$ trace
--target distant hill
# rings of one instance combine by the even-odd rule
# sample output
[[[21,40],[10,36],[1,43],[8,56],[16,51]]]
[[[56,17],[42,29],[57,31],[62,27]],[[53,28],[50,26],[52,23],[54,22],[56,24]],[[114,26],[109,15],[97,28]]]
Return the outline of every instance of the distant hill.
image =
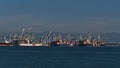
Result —
[[[101,40],[107,43],[120,43],[120,33],[114,32],[110,32],[112,33],[102,33],[100,34],[101,38]],[[80,34],[70,33],[64,33],[56,32],[52,32],[50,36],[56,35],[57,37],[60,33],[61,36],[65,37],[69,35],[72,37],[70,38],[79,38]],[[29,34],[34,34],[34,36],[38,39],[42,37],[43,36],[47,36],[49,32],[39,32],[41,33],[37,32],[33,32]],[[11,36],[9,35],[14,33],[2,33],[1,31],[0,36],[0,41],[2,42],[5,37],[9,38],[7,37]],[[96,33],[94,34],[95,33],[91,34],[90,33],[91,37],[97,38],[97,35],[100,35]],[[83,37],[90,35],[87,33],[83,33],[80,35],[85,36]],[[22,33],[20,32],[18,33],[16,34],[19,35]]]

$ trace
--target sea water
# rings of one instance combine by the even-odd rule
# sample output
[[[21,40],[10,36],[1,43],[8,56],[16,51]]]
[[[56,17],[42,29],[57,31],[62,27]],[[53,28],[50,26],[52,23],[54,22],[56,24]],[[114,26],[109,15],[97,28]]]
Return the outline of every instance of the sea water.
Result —
[[[120,47],[16,47],[13,46],[9,47],[0,47],[0,68],[120,68]]]

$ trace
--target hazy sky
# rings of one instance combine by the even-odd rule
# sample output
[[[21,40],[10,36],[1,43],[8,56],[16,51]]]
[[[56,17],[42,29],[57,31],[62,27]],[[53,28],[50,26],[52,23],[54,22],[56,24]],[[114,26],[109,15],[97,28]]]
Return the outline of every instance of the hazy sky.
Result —
[[[120,0],[0,0],[0,31],[20,31],[23,29],[21,28],[26,28],[31,27],[32,29],[32,31],[38,32],[47,31],[50,29],[54,30],[52,31],[63,32],[78,32],[76,33],[83,32],[120,32]]]

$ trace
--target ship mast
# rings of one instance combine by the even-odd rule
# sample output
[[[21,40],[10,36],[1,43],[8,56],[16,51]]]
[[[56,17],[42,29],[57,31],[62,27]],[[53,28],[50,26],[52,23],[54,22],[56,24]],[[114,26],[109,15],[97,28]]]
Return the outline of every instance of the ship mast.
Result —
[[[91,41],[91,37],[92,38],[90,34],[89,32],[88,39],[89,40]]]
[[[97,38],[98,41],[101,41],[101,38],[100,33]]]
[[[25,29],[23,28],[20,38],[22,39]]]
[[[79,40],[83,40],[83,37],[80,33]]]

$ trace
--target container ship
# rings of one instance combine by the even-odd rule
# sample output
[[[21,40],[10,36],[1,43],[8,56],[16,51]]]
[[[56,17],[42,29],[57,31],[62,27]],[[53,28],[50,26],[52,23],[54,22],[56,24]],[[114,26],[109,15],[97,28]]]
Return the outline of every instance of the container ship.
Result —
[[[76,47],[83,46],[104,46],[106,44],[104,42],[93,39],[92,39],[90,35],[89,36],[83,39],[77,40],[78,39],[74,40],[70,39],[68,40],[64,40],[60,39],[55,41],[52,41],[51,44],[50,42],[51,46],[69,46],[67,47],[74,46],[78,46]],[[100,35],[99,38],[100,40]]]
[[[79,46],[104,46],[106,44],[104,42],[93,40],[85,39],[87,40],[83,40],[79,41]]]
[[[67,41],[63,40],[59,40],[57,41],[52,41],[50,44],[50,46],[56,46],[69,47],[78,46],[79,43],[76,41]]]

